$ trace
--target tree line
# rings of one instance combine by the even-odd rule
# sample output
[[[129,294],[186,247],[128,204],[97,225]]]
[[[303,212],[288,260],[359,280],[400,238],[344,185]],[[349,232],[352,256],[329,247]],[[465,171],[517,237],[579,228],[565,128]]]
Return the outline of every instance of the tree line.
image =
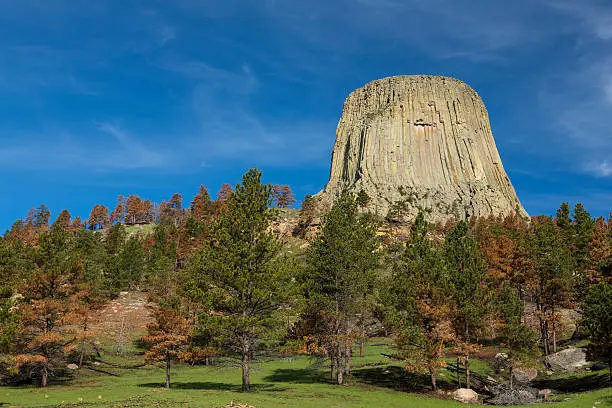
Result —
[[[351,372],[351,358],[356,344],[362,354],[368,336],[384,334],[394,339],[393,358],[402,361],[406,370],[427,374],[436,389],[436,374],[451,355],[464,370],[461,386],[472,386],[470,362],[486,342],[494,341],[508,349],[511,369],[531,364],[541,356],[557,351],[564,309],[582,310],[583,318],[576,336],[589,339],[591,355],[612,358],[611,319],[612,226],[609,220],[592,218],[582,205],[562,205],[555,216],[540,216],[527,220],[515,215],[429,225],[421,213],[403,236],[385,236],[377,233],[383,220],[363,210],[368,201],[365,194],[343,193],[328,213],[323,215],[316,234],[303,254],[296,256],[284,250],[284,243],[269,228],[278,208],[294,204],[290,189],[262,183],[260,171],[252,168],[234,188],[225,186],[214,201],[203,186],[186,209],[179,194],[159,206],[152,234],[129,233],[125,225],[149,221],[150,204],[134,196],[120,199],[108,219],[97,205],[86,224],[64,212],[50,225],[48,208],[39,207],[0,238],[0,368],[5,382],[36,381],[45,386],[51,377],[63,375],[66,363],[88,364],[98,353],[91,328],[92,315],[121,290],[146,290],[152,303],[152,322],[142,340],[146,347],[146,363],[163,363],[169,388],[172,363],[208,364],[215,357],[235,357],[242,371],[242,390],[249,391],[251,362],[263,353],[305,353],[329,362],[330,377],[340,385]],[[300,214],[302,225],[316,222],[312,198],[304,200]]]

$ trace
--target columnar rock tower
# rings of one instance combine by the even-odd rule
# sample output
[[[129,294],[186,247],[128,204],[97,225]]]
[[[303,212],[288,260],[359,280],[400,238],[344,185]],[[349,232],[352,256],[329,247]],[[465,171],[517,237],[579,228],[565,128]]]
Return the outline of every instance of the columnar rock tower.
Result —
[[[330,179],[324,190],[318,196],[323,204],[329,205],[345,187],[354,192],[364,191],[370,198],[369,209],[387,217],[395,203],[403,203],[406,217],[413,217],[422,209],[431,222],[445,221],[451,218],[464,219],[474,216],[503,215],[515,212],[526,215],[504,169],[492,135],[487,111],[482,100],[472,88],[457,79],[439,76],[396,76],[373,81],[350,94],[345,102],[333,151]]]

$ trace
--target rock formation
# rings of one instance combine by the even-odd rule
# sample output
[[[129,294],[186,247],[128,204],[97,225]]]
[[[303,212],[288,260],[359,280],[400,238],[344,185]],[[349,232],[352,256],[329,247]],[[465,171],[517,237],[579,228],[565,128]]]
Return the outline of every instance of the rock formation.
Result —
[[[374,81],[350,94],[345,102],[332,155],[330,180],[318,197],[323,206],[329,206],[345,187],[356,193],[363,190],[370,198],[368,209],[381,215],[394,217],[394,208],[402,204],[404,217],[412,218],[421,210],[425,211],[429,220],[433,222],[481,216],[508,214],[517,211],[522,215],[526,215],[504,169],[492,135],[487,111],[482,100],[470,86],[456,79],[438,76],[397,76]]]

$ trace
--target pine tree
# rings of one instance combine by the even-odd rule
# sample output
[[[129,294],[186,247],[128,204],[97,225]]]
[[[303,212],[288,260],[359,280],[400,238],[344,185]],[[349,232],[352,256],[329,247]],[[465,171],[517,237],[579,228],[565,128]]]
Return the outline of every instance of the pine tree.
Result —
[[[589,245],[588,275],[589,283],[594,284],[602,280],[606,280],[610,281],[612,278],[612,228],[602,216],[595,221],[593,237]]]
[[[490,293],[487,289],[486,281],[487,277],[487,268],[478,250],[476,240],[468,233],[468,224],[464,221],[460,221],[449,233],[445,239],[443,251],[449,280],[448,296],[456,302],[456,314],[454,318],[454,325],[457,332],[457,337],[463,341],[457,348],[464,361],[466,372],[466,387],[470,389],[470,355],[478,346],[477,340],[484,324],[484,318],[489,310]]]
[[[110,223],[124,223],[127,211],[127,206],[125,198],[123,195],[119,195],[117,199],[117,204],[115,208],[110,215]]]
[[[556,319],[559,308],[568,303],[575,282],[571,272],[573,264],[569,250],[555,224],[549,217],[542,216],[533,218],[530,232],[527,241],[532,260],[532,267],[528,273],[526,285],[529,295],[536,306],[540,329],[540,339],[546,355],[556,351]],[[552,330],[552,342],[548,334]]]
[[[71,234],[59,225],[42,235],[40,247],[37,252],[37,268],[19,291],[26,297],[17,307],[20,318],[20,324],[13,350],[17,368],[24,377],[39,379],[42,387],[47,386],[49,378],[54,375],[57,367],[65,363],[67,348],[72,340],[69,334],[70,324],[71,303],[76,291],[76,284],[80,272],[72,251]]]
[[[147,347],[145,355],[145,362],[151,364],[159,362],[163,362],[165,367],[165,387],[170,389],[171,367],[171,363],[179,360],[188,346],[191,327],[188,321],[182,315],[175,305],[164,303],[155,307],[151,307],[152,314],[155,320],[147,325],[148,334],[141,339]]]
[[[591,287],[583,305],[583,316],[581,324],[589,340],[588,350],[593,357],[601,357],[606,359],[609,367],[609,380],[612,384],[612,285],[606,282],[602,282]]]
[[[218,193],[217,198],[218,201],[226,202],[230,200],[234,195],[234,191],[229,183],[224,183],[221,187]]]
[[[105,206],[96,204],[91,211],[89,218],[87,224],[88,222],[89,229],[94,230],[102,229],[109,223],[109,219],[108,210]]]
[[[127,240],[119,255],[119,275],[115,278],[116,280],[115,287],[125,290],[133,290],[140,284],[145,268],[145,253],[142,244],[137,236],[130,236]]]
[[[379,244],[376,234],[376,223],[371,214],[360,214],[354,197],[345,191],[339,198],[325,217],[320,231],[307,253],[305,275],[306,296],[309,300],[311,309],[320,311],[325,317],[327,324],[319,335],[325,342],[335,371],[337,384],[343,384],[343,373],[350,374],[350,347],[356,337],[360,335],[358,322],[367,298],[372,292],[375,276],[374,272],[378,268],[379,256],[377,251]]]
[[[212,201],[210,195],[208,191],[204,185],[200,185],[198,194],[194,197],[190,205],[189,209],[189,213],[191,217],[200,222],[202,222],[209,218],[213,211],[212,206]]]
[[[276,238],[268,229],[272,214],[269,207],[271,186],[262,184],[260,171],[252,169],[245,174],[223,213],[214,226],[212,239],[202,248],[191,268],[193,281],[190,291],[206,310],[198,319],[200,331],[213,333],[214,344],[227,353],[240,356],[242,372],[242,390],[246,392],[250,390],[250,362],[257,351],[263,337],[279,329],[277,318],[288,295],[288,270],[278,261],[280,245]]]
[[[61,225],[64,229],[68,230],[70,228],[71,224],[71,216],[70,212],[66,209],[65,209],[63,210],[62,210],[53,224],[52,227],[56,225]]]
[[[453,343],[455,338],[451,317],[453,313],[454,305],[446,294],[449,281],[444,260],[440,252],[434,248],[428,236],[429,228],[421,212],[417,217],[411,229],[411,235],[405,250],[394,269],[389,285],[389,292],[385,302],[389,307],[388,317],[395,329],[395,341],[396,357],[405,362],[405,368],[409,371],[424,372],[429,374],[433,390],[437,390],[436,375],[437,370],[445,365],[444,357],[445,349]]]

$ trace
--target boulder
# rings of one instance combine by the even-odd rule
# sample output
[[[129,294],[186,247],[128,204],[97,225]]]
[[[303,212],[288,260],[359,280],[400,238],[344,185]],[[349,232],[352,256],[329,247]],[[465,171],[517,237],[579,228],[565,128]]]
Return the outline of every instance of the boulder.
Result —
[[[474,403],[478,402],[478,394],[474,391],[470,389],[465,388],[462,388],[455,390],[452,394],[453,399],[459,401],[463,403]]]
[[[72,370],[78,370],[79,368],[80,367],[76,364],[71,363],[66,366],[67,369]]]
[[[554,354],[547,356],[545,360],[547,366],[554,370],[559,371],[572,372],[580,369],[584,367],[588,364],[586,360],[586,351],[582,348],[568,347],[568,348]]]
[[[537,377],[538,373],[537,369],[533,368],[515,368],[512,372],[514,378],[517,382],[525,384],[531,382]]]

